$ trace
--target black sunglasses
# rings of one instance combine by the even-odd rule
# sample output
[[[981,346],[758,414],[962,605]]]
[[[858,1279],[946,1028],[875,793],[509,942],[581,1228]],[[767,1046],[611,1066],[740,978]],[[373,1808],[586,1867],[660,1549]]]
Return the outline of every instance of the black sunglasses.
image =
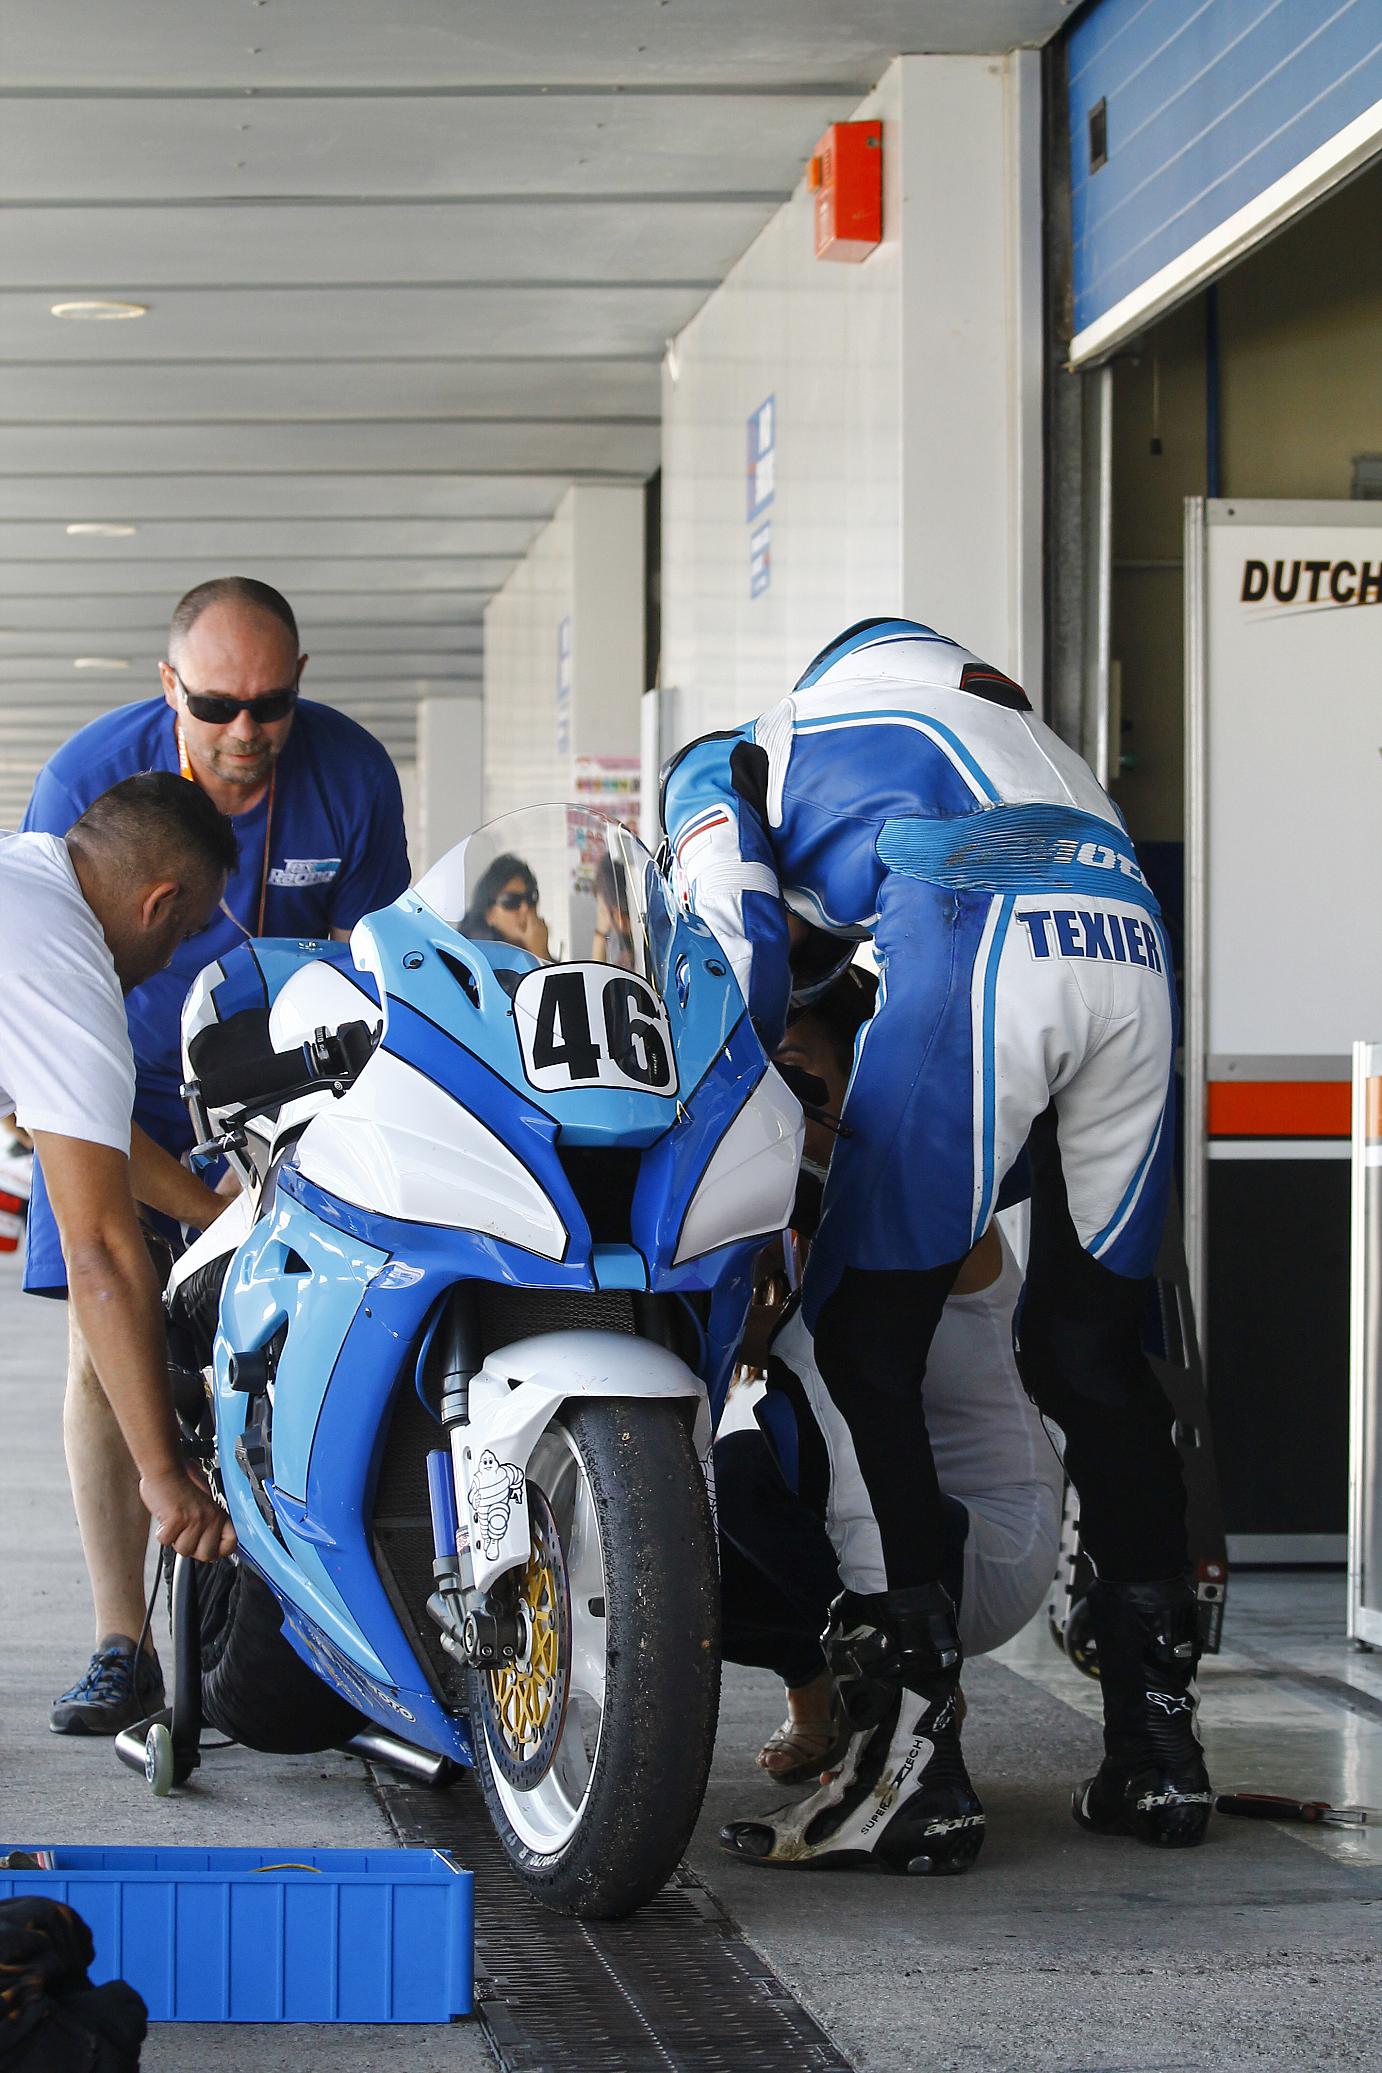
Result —
[[[535,891],[510,892],[506,891],[498,895],[494,904],[506,911],[513,912],[526,905],[536,909],[539,897]]]
[[[300,692],[297,679],[291,686],[265,693],[250,699],[237,699],[217,694],[192,691],[183,681],[175,668],[169,665],[183,695],[189,713],[204,724],[229,725],[243,712],[248,712],[257,724],[268,724],[285,718],[295,707]]]

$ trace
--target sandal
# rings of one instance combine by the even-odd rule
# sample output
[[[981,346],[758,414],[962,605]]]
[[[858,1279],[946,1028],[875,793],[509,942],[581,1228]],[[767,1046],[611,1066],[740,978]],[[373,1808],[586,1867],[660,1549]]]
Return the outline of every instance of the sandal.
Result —
[[[755,1761],[777,1784],[792,1785],[818,1781],[821,1772],[841,1762],[849,1743],[850,1731],[836,1694],[832,1699],[831,1715],[827,1721],[798,1722],[789,1718],[766,1740]],[[784,1766],[766,1761],[772,1755],[789,1759]]]

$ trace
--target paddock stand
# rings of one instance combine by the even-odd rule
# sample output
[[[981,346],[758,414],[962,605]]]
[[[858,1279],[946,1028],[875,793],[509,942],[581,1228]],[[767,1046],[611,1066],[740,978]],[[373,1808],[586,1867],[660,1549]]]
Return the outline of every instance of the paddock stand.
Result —
[[[201,1762],[200,1745],[202,1725],[197,1563],[183,1556],[173,1557],[171,1593],[174,1674],[172,1704],[117,1734],[115,1741],[116,1756],[130,1769],[143,1774],[154,1795],[166,1797],[174,1787],[184,1785]]]
[[[1228,1580],[1227,1552],[1206,1391],[1185,1258],[1178,1200],[1173,1192],[1151,1289],[1143,1347],[1172,1407],[1175,1438],[1185,1478],[1191,1575],[1197,1598],[1201,1649],[1208,1655],[1219,1651]],[[1048,1608],[1048,1620],[1053,1643],[1086,1675],[1099,1676],[1086,1595],[1094,1573],[1081,1545],[1077,1497],[1073,1485],[1067,1484],[1060,1550]]]
[[[122,1763],[143,1777],[156,1796],[164,1797],[187,1782],[201,1763],[201,1640],[198,1597],[198,1563],[179,1555],[172,1560],[171,1609],[174,1672],[171,1705],[120,1732],[115,1739],[115,1752]],[[456,1766],[448,1759],[408,1743],[381,1728],[368,1726],[343,1746],[347,1752],[368,1761],[385,1764],[415,1782],[431,1786],[445,1785],[455,1774]]]

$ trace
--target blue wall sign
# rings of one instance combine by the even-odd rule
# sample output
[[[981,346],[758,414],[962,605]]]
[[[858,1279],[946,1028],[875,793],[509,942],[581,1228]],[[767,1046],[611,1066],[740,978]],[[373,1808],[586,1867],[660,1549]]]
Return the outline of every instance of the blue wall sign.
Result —
[[[750,414],[747,423],[747,518],[751,521],[772,503],[774,492],[775,430],[775,398],[771,395]]]
[[[771,536],[771,521],[765,521],[750,533],[750,596],[755,599],[765,593],[770,586],[772,569]]]

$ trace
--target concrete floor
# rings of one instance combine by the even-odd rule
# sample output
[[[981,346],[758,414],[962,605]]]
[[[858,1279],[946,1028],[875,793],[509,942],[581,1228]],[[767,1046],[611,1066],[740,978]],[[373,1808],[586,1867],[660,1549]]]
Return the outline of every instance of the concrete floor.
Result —
[[[750,1755],[781,1710],[770,1678],[729,1672],[715,1770],[691,1860],[753,1941],[865,2073],[1059,2069],[1059,2073],[1178,2073],[1194,2068],[1376,2067],[1382,2060],[1382,1830],[1322,1831],[1217,1819],[1208,1846],[1183,1858],[1078,1833],[1067,1814],[1071,1783],[1097,1760],[1097,1691],[1062,1661],[1038,1623],[1003,1652],[968,1666],[966,1752],[989,1809],[989,1841],[970,1876],[940,1883],[763,1871],[725,1859],[714,1846],[719,1823],[773,1802]],[[46,1705],[78,1670],[89,1648],[89,1613],[61,1458],[60,1397],[63,1319],[58,1307],[19,1297],[13,1262],[0,1261],[0,1732],[0,1839],[25,1841],[258,1842],[271,1846],[387,1845],[390,1835],[357,1763],[344,1758],[281,1759],[218,1751],[182,1797],[158,1803],[104,1746],[50,1736]],[[1382,1657],[1353,1654],[1344,1640],[1342,1577],[1257,1575],[1234,1578],[1224,1654],[1204,1665],[1204,1723],[1217,1785],[1382,1805]],[[152,2073],[333,2068],[460,2072],[490,2063],[477,2029],[156,2028],[143,2055]]]

